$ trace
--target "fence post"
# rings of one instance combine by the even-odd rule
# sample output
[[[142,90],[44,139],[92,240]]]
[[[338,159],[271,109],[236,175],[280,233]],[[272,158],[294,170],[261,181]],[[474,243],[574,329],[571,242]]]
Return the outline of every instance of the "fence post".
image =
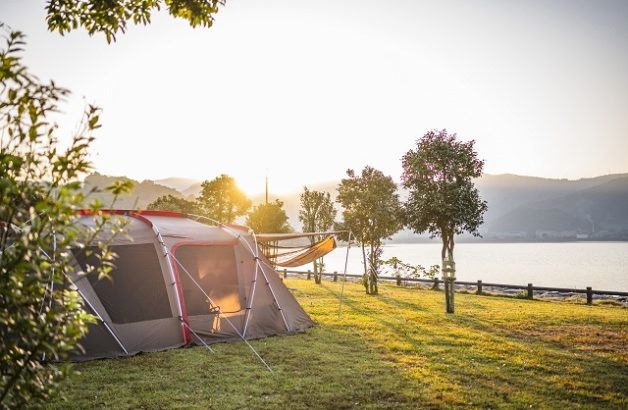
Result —
[[[338,276],[338,272],[336,271],[334,271],[333,276],[333,281],[336,282],[337,282]]]
[[[434,279],[434,283],[432,287],[433,290],[439,290],[439,280],[436,276]]]
[[[287,270],[288,269],[284,268],[283,275],[284,278],[287,278]]]
[[[593,291],[592,293],[592,287],[586,287],[587,306],[592,304]]]
[[[482,280],[478,280],[477,283],[477,291],[476,293],[481,295],[483,291],[483,289]]]
[[[397,274],[396,277],[396,284],[397,286],[401,286],[401,278],[400,274]]]
[[[307,273],[307,280],[310,280],[311,278],[311,270],[308,270]]]
[[[532,283],[528,283],[527,290],[527,298],[529,299],[533,299],[533,285]]]

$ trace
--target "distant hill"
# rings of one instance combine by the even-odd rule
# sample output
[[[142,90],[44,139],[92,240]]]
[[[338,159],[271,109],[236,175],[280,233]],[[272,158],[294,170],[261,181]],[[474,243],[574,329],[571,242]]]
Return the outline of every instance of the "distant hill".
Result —
[[[196,184],[200,187],[200,183],[195,179],[179,177],[172,177],[163,179],[154,180],[155,183],[161,185],[174,189],[182,193],[189,188]]]
[[[202,182],[197,181],[195,182],[194,182],[186,188],[182,190],[181,191],[182,195],[187,198],[196,198],[201,193],[202,189]]]
[[[628,174],[617,174],[571,181],[564,180],[524,177],[512,175],[484,176],[477,183],[482,196],[488,203],[489,207],[483,228],[487,237],[497,238],[546,239],[566,239],[579,237],[583,239],[628,239]]]
[[[521,176],[509,174],[497,175],[491,175],[487,174],[478,179],[476,183],[483,197],[489,204],[489,209],[485,219],[488,222],[527,203],[560,197],[566,195],[620,178],[628,174],[611,175],[577,180],[555,179]]]
[[[181,193],[175,189],[147,180],[140,182],[126,177],[114,176],[107,176],[97,173],[93,173],[85,178],[83,185],[83,192],[88,193],[94,189],[101,190],[119,180],[128,180],[134,183],[134,187],[131,192],[120,197],[112,208],[119,209],[145,209],[149,203],[161,196],[170,195],[181,197]],[[96,192],[89,195],[88,199],[98,199],[104,203],[106,207],[110,207],[114,196],[108,192]]]
[[[485,175],[476,181],[482,197],[488,202],[488,210],[481,230],[485,240],[568,240],[583,239],[628,240],[628,174],[617,174],[577,180],[552,179],[505,174],[501,175]],[[201,182],[185,178],[167,178],[156,181],[135,182],[136,186],[132,193],[126,196],[117,204],[117,208],[144,207],[161,195],[171,195],[192,198],[197,196],[201,189]],[[302,229],[298,219],[300,191],[285,195],[274,195],[270,191],[269,200],[279,199],[283,202],[290,224],[297,230]],[[103,187],[122,177],[110,177],[94,173],[85,179],[85,189],[95,186]],[[395,234],[392,241],[401,242],[425,241],[426,236],[420,237],[407,230]],[[331,182],[310,186],[310,189],[328,192],[335,199],[339,182]],[[255,204],[263,203],[264,195],[258,195],[251,198]],[[105,204],[109,203],[111,195],[99,194]],[[400,191],[400,195],[403,199],[407,194]]]

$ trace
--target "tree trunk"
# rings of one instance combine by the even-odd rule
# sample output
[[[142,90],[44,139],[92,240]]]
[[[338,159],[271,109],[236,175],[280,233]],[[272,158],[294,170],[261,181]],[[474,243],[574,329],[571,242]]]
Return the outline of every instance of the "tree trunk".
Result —
[[[316,259],[315,261],[314,259],[313,264],[314,281],[317,285],[319,283],[318,278],[318,264]]]
[[[448,256],[453,262],[454,258],[454,246],[455,244],[454,239],[454,235],[455,235],[452,231],[449,244],[448,255]]]
[[[367,260],[366,256],[365,247],[364,243],[361,244],[363,259],[363,263],[364,273],[365,275],[368,273],[367,266]]]
[[[441,252],[441,260],[445,260],[447,255],[448,244],[449,236],[448,238],[448,233],[446,229],[441,228],[442,247]]]
[[[378,295],[378,282],[377,284],[378,278],[377,276],[378,272],[378,258],[379,248],[376,243],[371,242],[370,247],[371,248],[370,255],[370,264],[371,270],[370,275],[371,295]]]
[[[445,276],[443,271],[445,286],[445,292],[446,312],[453,314],[454,312],[454,293],[455,271],[447,272],[447,276]],[[445,231],[442,236],[443,238],[443,269],[445,266],[445,260],[453,263],[454,238],[455,232],[453,228]],[[453,265],[447,264],[449,269],[453,269]]]

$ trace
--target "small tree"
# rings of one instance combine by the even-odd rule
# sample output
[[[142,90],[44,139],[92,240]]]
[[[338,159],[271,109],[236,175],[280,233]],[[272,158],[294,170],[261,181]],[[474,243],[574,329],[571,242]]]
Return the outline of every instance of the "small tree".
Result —
[[[453,259],[455,235],[467,232],[475,236],[480,236],[478,229],[483,222],[483,216],[487,209],[487,203],[481,199],[473,180],[482,175],[484,161],[479,159],[474,149],[474,141],[464,142],[458,141],[455,134],[448,135],[447,130],[430,131],[416,142],[416,148],[407,152],[402,159],[403,169],[402,182],[404,187],[409,190],[409,196],[404,205],[406,225],[416,233],[429,232],[431,237],[441,236],[442,242],[441,256],[443,260],[449,258]]]
[[[288,218],[284,209],[283,208],[283,202],[277,199],[275,202],[265,203],[257,205],[249,214],[247,218],[247,224],[255,233],[284,233],[291,232],[292,228],[288,222]]]
[[[445,129],[438,131],[430,131],[416,142],[416,148],[407,152],[402,158],[403,168],[402,183],[409,191],[409,196],[404,205],[406,222],[407,226],[417,233],[429,232],[431,237],[441,236],[442,242],[441,256],[443,261],[442,270],[445,275],[446,312],[454,314],[454,255],[455,235],[468,232],[475,236],[480,236],[478,229],[483,222],[483,216],[487,209],[487,203],[480,198],[478,190],[474,185],[473,179],[481,176],[484,162],[478,158],[474,148],[474,141],[464,142],[456,141],[456,134],[448,135]]]
[[[367,165],[359,176],[351,169],[347,170],[348,178],[342,179],[338,189],[337,201],[343,206],[343,227],[350,230],[362,249],[364,269],[363,281],[367,294],[378,294],[377,282],[379,267],[381,263],[382,241],[388,238],[398,231],[402,227],[401,208],[396,185],[390,176],[385,176],[382,172]],[[366,247],[370,248],[367,256]]]
[[[422,277],[432,279],[434,279],[440,270],[440,265],[433,265],[429,267],[429,269],[419,264],[413,265],[404,262],[396,257],[392,257],[382,262],[391,268],[392,272],[399,283],[402,277],[407,277],[418,278]]]
[[[147,209],[152,210],[180,212],[188,214],[197,214],[201,213],[200,208],[196,201],[190,201],[183,198],[172,196],[174,195],[164,195],[166,196],[161,196],[147,206]]]
[[[320,232],[329,230],[333,225],[337,212],[332,201],[329,193],[320,191],[310,191],[305,185],[303,193],[300,196],[301,207],[298,218],[303,225],[303,232]],[[314,274],[315,283],[320,284],[322,278],[319,274],[325,265],[322,257],[313,262]],[[322,239],[320,236],[313,236],[309,238],[312,244]]]
[[[252,204],[252,203],[238,187],[234,179],[228,175],[222,174],[222,175],[210,181],[204,181],[202,184],[202,190],[200,195],[197,199],[205,215],[221,223],[233,223],[237,217],[246,215]]]

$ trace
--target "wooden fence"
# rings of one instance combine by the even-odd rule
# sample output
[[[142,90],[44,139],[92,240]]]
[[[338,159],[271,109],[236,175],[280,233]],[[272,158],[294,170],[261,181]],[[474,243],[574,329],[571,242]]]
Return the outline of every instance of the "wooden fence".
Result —
[[[621,296],[628,297],[628,292],[601,290],[592,289],[592,287],[580,288],[566,288],[539,286],[535,286],[531,283],[524,285],[489,283],[478,280],[477,282],[461,281],[455,281],[455,285],[473,286],[477,288],[477,293],[481,294],[484,287],[511,289],[519,289],[527,292],[525,296],[529,299],[534,299],[534,291],[550,291],[566,293],[577,293],[586,294],[587,304],[591,305],[593,300],[593,295],[600,295]],[[433,288],[438,288],[444,281],[438,278],[430,279],[413,278],[397,276],[379,276],[379,280],[396,282],[399,287],[404,283],[421,283],[432,284]],[[310,271],[296,271],[283,269],[282,273],[284,278],[293,275],[306,276],[309,281],[314,273]],[[336,272],[323,272],[321,277],[331,277],[334,282],[337,282],[339,277],[342,278],[344,274]],[[346,274],[346,278],[362,279],[362,274]]]

